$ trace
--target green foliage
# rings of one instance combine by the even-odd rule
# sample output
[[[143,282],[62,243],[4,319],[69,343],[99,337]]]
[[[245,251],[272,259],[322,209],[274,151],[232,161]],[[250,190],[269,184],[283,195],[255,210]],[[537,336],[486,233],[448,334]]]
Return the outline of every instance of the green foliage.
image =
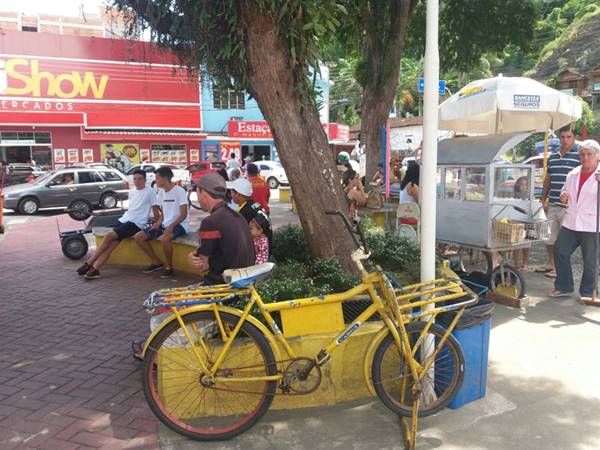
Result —
[[[336,258],[317,259],[312,266],[312,277],[316,285],[321,287],[326,286],[330,287],[332,292],[342,292],[350,289],[361,281],[358,277],[350,275],[343,269],[338,259]]]
[[[111,0],[113,6],[124,12],[130,35],[139,35],[142,30],[149,29],[151,33],[151,40],[169,49],[179,57],[181,64],[193,71],[201,70],[204,80],[211,80],[222,86],[229,86],[239,89],[252,91],[249,81],[250,68],[247,56],[248,40],[248,23],[264,18],[273,22],[280,44],[289,56],[288,65],[294,79],[295,91],[306,104],[316,108],[314,93],[314,77],[310,76],[319,72],[321,42],[329,39],[340,25],[339,18],[344,16],[344,7],[335,0],[249,0],[242,2],[233,0],[213,1],[189,0]]]
[[[481,55],[488,53],[502,53],[509,44],[521,49],[528,49],[532,41],[535,16],[535,10],[533,1],[513,0],[441,0],[440,5],[440,66],[443,71],[451,69],[467,72],[478,65]],[[414,16],[407,33],[407,52],[409,56],[419,57],[424,54],[425,42],[425,21],[426,13],[424,0],[419,0]]]
[[[296,225],[287,225],[277,229],[274,233],[271,254],[276,263],[294,261],[308,264],[310,259],[307,242],[302,228]]]
[[[385,270],[395,272],[400,274],[403,280],[413,282],[417,280],[419,276],[420,266],[420,249],[417,243],[400,237],[394,233],[374,227],[366,230],[367,241],[371,252],[371,259]]]
[[[594,114],[589,104],[579,97],[576,97],[582,101],[583,109],[581,118],[575,123],[574,128],[576,135],[581,136],[584,128],[587,128],[589,136],[594,128]]]
[[[328,294],[331,290],[329,286],[325,285],[317,286],[312,278],[295,277],[297,278],[273,278],[269,279],[264,282],[257,285],[257,289],[264,302],[268,303],[278,301],[288,300]]]

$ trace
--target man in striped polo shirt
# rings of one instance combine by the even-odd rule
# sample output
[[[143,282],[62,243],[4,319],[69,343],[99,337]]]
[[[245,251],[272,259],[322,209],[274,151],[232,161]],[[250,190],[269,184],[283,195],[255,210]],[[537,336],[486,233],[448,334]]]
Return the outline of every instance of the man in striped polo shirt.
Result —
[[[546,243],[548,259],[545,268],[541,271],[546,272],[546,276],[552,278],[556,277],[554,262],[554,244],[556,240],[560,229],[563,216],[565,212],[565,206],[560,201],[560,195],[569,172],[580,165],[578,150],[575,140],[575,135],[570,125],[559,129],[559,138],[561,146],[558,152],[551,155],[548,160],[546,173],[543,186],[542,203],[545,207],[547,218],[553,220],[550,238]]]

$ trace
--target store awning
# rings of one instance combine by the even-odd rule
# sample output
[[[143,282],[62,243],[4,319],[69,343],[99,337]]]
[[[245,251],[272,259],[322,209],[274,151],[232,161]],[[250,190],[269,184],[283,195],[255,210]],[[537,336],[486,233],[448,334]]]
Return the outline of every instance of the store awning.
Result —
[[[144,139],[149,140],[161,137],[167,137],[171,140],[176,141],[188,141],[192,139],[204,140],[208,137],[205,133],[201,133],[196,130],[164,130],[142,129],[122,130],[124,129],[97,129],[95,130],[82,128],[81,135],[82,139],[89,140],[103,140],[119,138],[128,139]]]
[[[80,112],[26,112],[0,111],[0,125],[25,126],[82,126],[86,123],[84,113]]]

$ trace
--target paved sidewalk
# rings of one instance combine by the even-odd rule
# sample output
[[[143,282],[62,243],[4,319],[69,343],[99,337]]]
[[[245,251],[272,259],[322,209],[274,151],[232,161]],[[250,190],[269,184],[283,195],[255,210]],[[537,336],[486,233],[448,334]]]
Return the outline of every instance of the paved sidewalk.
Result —
[[[184,284],[191,281],[188,277],[172,280],[162,280],[156,275],[144,275],[138,269],[109,267],[103,270],[104,279],[89,281],[79,278],[74,271],[82,263],[68,260],[62,255],[56,232],[55,218],[46,218],[12,228],[0,244],[0,281],[2,304],[0,319],[0,337],[2,344],[0,355],[0,448],[32,448],[65,450],[90,447],[117,448],[157,448],[156,421],[146,405],[141,392],[138,365],[131,357],[130,340],[146,336],[149,317],[140,306],[144,296],[157,288]],[[62,226],[76,228],[80,225],[61,215]]]

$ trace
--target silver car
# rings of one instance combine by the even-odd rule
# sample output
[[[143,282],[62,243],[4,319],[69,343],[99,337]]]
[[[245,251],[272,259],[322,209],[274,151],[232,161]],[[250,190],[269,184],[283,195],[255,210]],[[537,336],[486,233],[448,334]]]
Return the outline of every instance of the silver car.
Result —
[[[88,218],[95,206],[104,209],[115,208],[119,200],[124,200],[128,198],[129,183],[121,173],[113,169],[84,167],[82,168],[68,168],[51,171],[29,183],[8,186],[4,190],[4,207],[28,215],[35,214],[41,208],[67,208],[73,218],[81,220]]]

